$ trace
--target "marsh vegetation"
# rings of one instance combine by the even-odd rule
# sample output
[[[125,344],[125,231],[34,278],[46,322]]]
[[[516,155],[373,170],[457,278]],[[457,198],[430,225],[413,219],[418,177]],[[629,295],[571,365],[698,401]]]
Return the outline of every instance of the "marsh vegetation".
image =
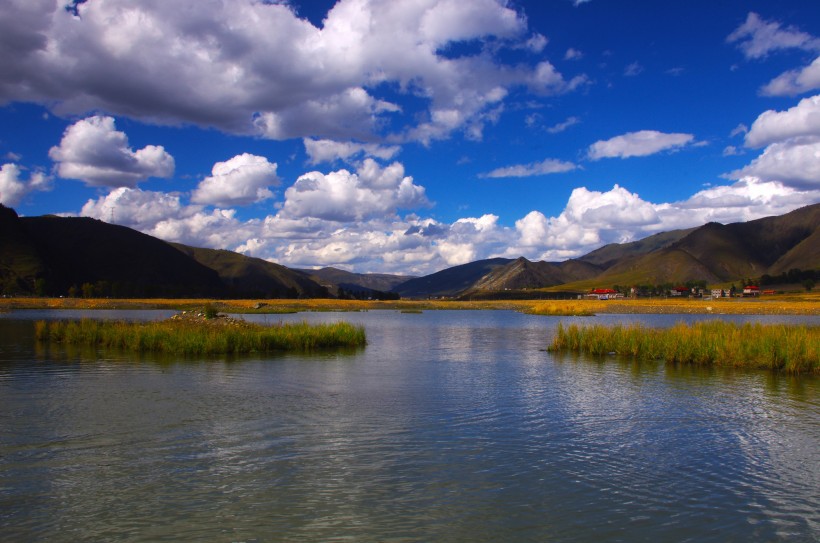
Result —
[[[151,352],[181,355],[235,354],[246,353],[266,353],[280,351],[308,351],[320,349],[363,346],[367,343],[364,328],[343,322],[314,324],[304,322],[263,325],[234,320],[222,323],[220,319],[208,320],[171,319],[163,321],[142,323],[84,319],[63,321],[39,321],[35,323],[35,333],[38,340],[74,345],[81,345],[120,349],[138,352]]]
[[[651,328],[639,324],[607,326],[601,325],[580,326],[574,324],[567,326],[560,324],[549,349],[555,351],[576,351],[596,355],[614,354],[646,360],[659,359],[674,363],[771,369],[791,373],[820,373],[820,326],[748,323],[740,324],[719,320],[689,324],[681,323],[669,328]]]

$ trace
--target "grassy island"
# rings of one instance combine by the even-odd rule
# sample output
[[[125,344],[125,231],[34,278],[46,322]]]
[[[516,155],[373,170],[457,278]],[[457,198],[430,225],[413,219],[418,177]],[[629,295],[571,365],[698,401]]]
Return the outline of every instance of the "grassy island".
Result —
[[[718,320],[696,323],[691,325],[680,323],[670,328],[651,328],[639,325],[614,325],[566,326],[560,325],[549,349],[553,351],[574,351],[597,355],[617,354],[645,360],[660,359],[674,363],[771,369],[791,373],[820,373],[820,327],[801,325],[766,325],[758,323],[739,324]]]
[[[35,325],[36,338],[41,341],[50,341],[67,344],[114,348],[139,352],[148,352],[188,355],[266,353],[281,351],[309,351],[318,349],[363,346],[366,342],[364,328],[343,322],[326,324],[290,323],[267,325],[248,323],[242,320],[217,318],[210,319],[173,318],[165,321],[141,323],[87,319],[68,321],[38,321]]]

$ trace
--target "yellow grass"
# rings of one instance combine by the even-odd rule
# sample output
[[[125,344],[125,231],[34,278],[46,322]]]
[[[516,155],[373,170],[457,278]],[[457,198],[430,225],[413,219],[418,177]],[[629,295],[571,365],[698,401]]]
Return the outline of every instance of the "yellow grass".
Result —
[[[363,327],[343,322],[314,324],[302,323],[283,323],[267,326],[239,321],[225,322],[215,319],[190,320],[184,319],[142,323],[86,319],[77,321],[38,321],[34,324],[37,340],[76,345],[101,347],[143,352],[152,352],[184,355],[266,353],[278,351],[308,351],[316,349],[346,347],[360,347],[366,344],[365,331]]]
[[[267,313],[313,311],[368,311],[372,310],[505,309],[544,315],[577,315],[607,313],[634,314],[769,314],[812,315],[820,314],[820,292],[813,293],[765,296],[758,299],[737,298],[709,300],[666,298],[668,299],[574,300],[538,301],[532,300],[500,301],[458,301],[446,300],[424,301],[403,300],[397,301],[372,301],[317,299],[293,300],[214,300],[192,299],[87,299],[61,298],[0,298],[0,311],[25,308],[40,309],[168,309],[180,310],[200,308],[207,304],[212,304],[222,313]]]
[[[605,326],[601,325],[579,326],[573,323],[567,327],[560,324],[550,346],[553,351],[578,351],[596,355],[614,354],[647,360],[662,359],[669,362],[709,366],[725,366],[769,369],[791,373],[820,373],[820,326],[748,323],[740,324],[718,320],[713,320],[689,324],[681,323],[669,328],[650,328],[638,324]]]

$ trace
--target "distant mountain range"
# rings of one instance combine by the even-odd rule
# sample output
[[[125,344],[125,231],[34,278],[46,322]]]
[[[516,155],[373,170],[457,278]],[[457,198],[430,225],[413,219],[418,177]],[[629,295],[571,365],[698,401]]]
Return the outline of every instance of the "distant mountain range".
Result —
[[[705,281],[712,284],[785,273],[793,269],[820,270],[820,203],[783,215],[727,225],[710,223],[697,228],[660,233],[632,243],[606,245],[580,258],[559,262],[533,262],[526,259],[493,258],[456,266],[422,277],[381,274],[358,274],[334,268],[301,271],[229,251],[197,248],[163,241],[125,227],[86,218],[48,216],[19,218],[13,210],[0,205],[0,294],[78,295],[124,297],[211,297],[282,298],[335,296],[341,292],[356,292],[361,295],[395,292],[406,298],[478,296],[490,293],[514,293],[526,297],[544,289],[581,292],[591,288],[630,285],[684,284],[689,281]]]
[[[410,276],[372,273],[368,274],[354,273],[332,267],[327,267],[317,270],[310,270],[304,269],[298,270],[308,276],[316,282],[324,286],[334,295],[338,295],[340,288],[349,292],[360,293],[365,296],[369,294],[376,295],[395,291],[396,286],[416,277]]]
[[[534,297],[539,289],[581,292],[597,287],[680,284],[698,280],[714,284],[785,273],[792,269],[820,270],[820,203],[793,211],[785,215],[726,225],[711,223],[696,228],[660,233],[632,243],[606,245],[582,257],[561,262],[533,262],[524,258],[512,259],[494,258],[453,267],[397,285],[395,290],[405,297],[432,297],[473,296],[506,292],[523,297]]]

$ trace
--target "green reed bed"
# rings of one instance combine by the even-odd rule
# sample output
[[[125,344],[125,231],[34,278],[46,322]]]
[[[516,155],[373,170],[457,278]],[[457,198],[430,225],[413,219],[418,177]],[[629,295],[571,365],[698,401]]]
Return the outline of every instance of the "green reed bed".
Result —
[[[723,321],[704,321],[690,325],[681,323],[669,328],[651,328],[636,324],[607,326],[601,325],[580,326],[573,324],[565,327],[561,323],[549,349],[553,351],[577,351],[594,355],[617,354],[644,360],[662,359],[674,363],[771,369],[791,373],[820,373],[820,327],[803,325],[783,325],[752,323],[739,324]]]
[[[209,322],[166,321],[142,323],[85,319],[77,321],[38,321],[35,325],[36,339],[75,345],[98,346],[142,352],[152,352],[185,355],[264,353],[279,351],[308,351],[317,349],[364,346],[366,342],[364,328],[343,322],[323,324],[289,323],[267,326],[243,322],[239,325],[215,325]]]

